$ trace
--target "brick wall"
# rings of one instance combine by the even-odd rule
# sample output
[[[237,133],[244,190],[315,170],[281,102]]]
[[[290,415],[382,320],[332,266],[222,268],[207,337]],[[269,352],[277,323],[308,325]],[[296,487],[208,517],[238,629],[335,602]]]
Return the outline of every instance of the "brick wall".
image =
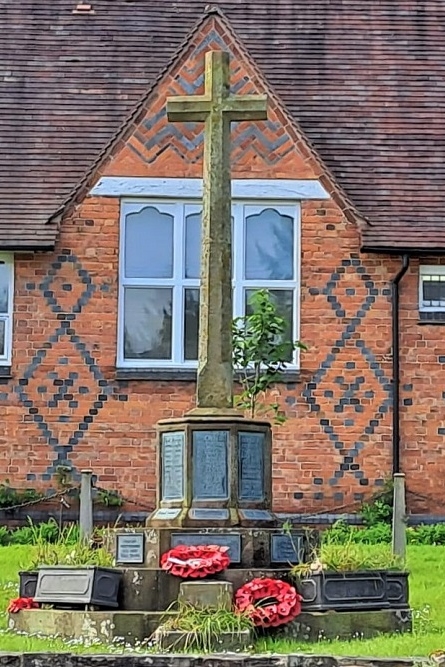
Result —
[[[274,431],[274,509],[288,511],[320,511],[359,502],[378,490],[391,470],[391,349],[390,280],[400,267],[398,261],[384,256],[359,254],[359,228],[344,212],[348,205],[303,136],[271,91],[268,122],[235,125],[233,133],[233,176],[239,178],[319,178],[330,194],[330,200],[302,202],[301,228],[301,338],[310,348],[302,357],[300,382],[278,386],[280,402],[289,420]],[[63,221],[55,253],[16,256],[16,288],[12,380],[1,380],[0,409],[4,427],[0,450],[0,468],[16,486],[39,485],[53,486],[57,465],[68,462],[76,471],[91,466],[101,484],[150,505],[155,499],[155,423],[161,418],[181,415],[193,402],[194,384],[175,381],[120,381],[116,379],[116,351],[119,229],[119,199],[87,196]],[[232,52],[232,79],[237,93],[264,92],[265,83],[242,49],[216,20],[205,25],[151,93],[84,184],[87,191],[101,175],[193,178],[201,175],[202,127],[196,124],[168,125],[165,115],[165,96],[202,91],[202,66],[204,50],[222,45]],[[403,464],[412,490],[425,491],[425,476],[434,468],[435,474],[428,477],[428,493],[438,501],[445,497],[440,475],[442,434],[440,374],[444,360],[441,327],[417,325],[417,268],[414,263],[402,286]],[[437,502],[421,503],[422,510],[435,511]]]
[[[445,331],[440,322],[430,323],[420,321],[418,308],[419,270],[419,263],[435,265],[444,261],[433,257],[427,257],[421,260],[411,260],[410,270],[403,280],[401,294],[401,444],[401,463],[408,476],[408,487],[412,493],[409,498],[411,511],[422,513],[427,511],[444,515],[445,487],[445,465],[444,446],[445,424]],[[436,498],[436,504],[424,498]]]

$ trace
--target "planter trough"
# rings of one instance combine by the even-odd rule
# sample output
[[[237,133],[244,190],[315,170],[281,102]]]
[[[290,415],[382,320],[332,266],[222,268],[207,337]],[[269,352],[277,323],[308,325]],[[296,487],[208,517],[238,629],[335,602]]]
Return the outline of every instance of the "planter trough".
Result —
[[[91,605],[108,608],[117,608],[122,574],[120,570],[109,568],[89,566],[74,567],[60,566],[41,566],[39,570],[35,598],[36,602],[64,606]]]
[[[377,571],[337,572],[326,572],[314,574],[309,577],[301,579],[297,587],[303,598],[302,605],[302,611],[311,611],[346,610],[350,611],[396,609],[408,609],[409,605],[408,572],[382,571]]]
[[[38,575],[38,571],[20,571],[19,574],[19,597],[31,598],[35,598],[37,583]]]

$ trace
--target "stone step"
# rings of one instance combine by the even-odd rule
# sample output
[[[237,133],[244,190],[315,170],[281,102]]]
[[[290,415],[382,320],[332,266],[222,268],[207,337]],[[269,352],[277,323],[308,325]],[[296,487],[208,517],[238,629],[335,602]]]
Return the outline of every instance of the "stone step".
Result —
[[[128,643],[148,639],[168,616],[173,616],[176,612],[82,611],[43,609],[25,610],[9,615],[9,629],[32,635],[36,634],[50,636],[58,635],[65,638],[99,639],[105,643],[111,643],[115,637],[123,638]],[[410,632],[412,628],[412,618],[410,609],[402,610],[385,609],[381,611],[327,612],[303,612],[292,622],[278,630],[281,635],[289,638],[316,642],[321,639],[350,639],[358,637],[367,638],[384,633],[395,633]],[[167,644],[176,642],[179,636],[175,634],[165,640]]]
[[[78,638],[93,640],[97,639],[107,644],[112,642],[114,638],[121,638],[130,643],[147,639],[154,633],[164,619],[175,614],[175,612],[94,611],[42,609],[24,610],[17,613],[9,615],[9,629],[31,635],[58,636],[69,639]]]
[[[172,603],[178,599],[182,580],[165,572],[159,568],[122,568],[123,574],[123,581],[121,607],[127,611],[143,611],[150,610],[161,611],[169,608]],[[229,569],[217,575],[211,577],[213,581],[227,581],[231,583],[235,591],[245,583],[257,577],[284,578],[288,573],[288,569]]]

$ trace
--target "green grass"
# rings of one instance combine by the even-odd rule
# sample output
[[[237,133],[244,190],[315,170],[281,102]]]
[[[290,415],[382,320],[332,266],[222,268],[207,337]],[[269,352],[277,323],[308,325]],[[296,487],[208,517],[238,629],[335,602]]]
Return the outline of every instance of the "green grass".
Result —
[[[306,642],[267,639],[258,642],[258,650],[263,651],[271,651],[279,653],[301,652],[356,656],[393,657],[426,656],[435,650],[445,649],[445,616],[443,612],[445,597],[445,580],[443,573],[445,562],[445,546],[409,546],[407,563],[410,574],[410,604],[414,612],[414,630],[413,634],[393,635],[383,635],[370,640],[332,641],[321,641],[314,645]]]
[[[408,550],[408,567],[411,573],[410,582],[410,597],[411,605],[414,610],[414,631],[412,635],[403,635],[381,636],[371,640],[331,641],[322,641],[316,644],[278,639],[263,639],[258,641],[256,648],[257,652],[272,652],[277,653],[302,652],[322,654],[387,657],[414,656],[425,656],[436,650],[445,649],[445,616],[443,612],[445,597],[445,577],[441,574],[445,560],[445,547],[423,546],[410,546]],[[80,645],[67,646],[67,642],[56,639],[46,639],[13,634],[7,631],[7,614],[0,611],[0,650],[6,652],[33,652],[50,651],[92,653],[117,652],[118,649],[101,645],[88,647]],[[18,580],[17,571],[31,561],[33,556],[33,547],[25,546],[0,547],[0,610],[5,609],[10,599],[17,596]]]

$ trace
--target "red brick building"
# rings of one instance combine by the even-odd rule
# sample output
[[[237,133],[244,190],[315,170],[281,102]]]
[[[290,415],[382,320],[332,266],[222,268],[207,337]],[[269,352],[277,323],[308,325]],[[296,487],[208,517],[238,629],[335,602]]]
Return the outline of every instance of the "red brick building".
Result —
[[[181,414],[193,403],[196,361],[200,207],[202,163],[202,124],[168,124],[165,109],[167,95],[202,93],[204,52],[212,48],[230,51],[233,92],[269,94],[269,120],[233,124],[234,312],[241,315],[250,289],[269,287],[294,331],[310,348],[290,365],[277,390],[288,421],[274,432],[274,509],[296,513],[351,508],[378,491],[393,470],[406,472],[410,511],[439,514],[445,498],[445,337],[445,229],[442,191],[445,184],[444,56],[445,18],[442,0],[230,1],[208,8],[205,1],[99,0],[76,6],[76,0],[9,3],[0,1],[2,68],[0,106],[1,387],[0,482],[7,477],[14,486],[52,487],[58,465],[95,470],[99,484],[150,505],[155,495],[155,425],[158,419]]]

